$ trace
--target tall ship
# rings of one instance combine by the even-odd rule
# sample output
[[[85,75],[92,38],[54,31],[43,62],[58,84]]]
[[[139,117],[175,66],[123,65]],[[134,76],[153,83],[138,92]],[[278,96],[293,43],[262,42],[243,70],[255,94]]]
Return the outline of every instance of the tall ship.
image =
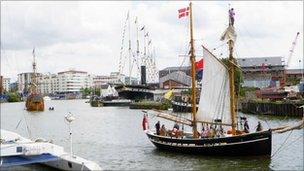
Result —
[[[39,93],[38,88],[37,70],[36,67],[35,50],[35,48],[34,48],[32,53],[33,57],[33,65],[32,63],[33,68],[33,72],[29,89],[29,94],[26,99],[26,110],[29,111],[44,111],[44,101],[43,96]]]
[[[150,83],[156,82],[157,72],[155,60],[155,55],[152,40],[149,32],[146,25],[139,25],[139,20],[137,16],[133,21],[129,11],[128,13],[123,28],[121,47],[120,49],[119,72],[119,76],[123,75],[123,73],[128,73],[125,75],[125,79],[121,79],[121,84],[116,86],[115,88],[121,98],[133,100],[139,100],[146,99],[153,100],[155,87]],[[141,80],[136,82],[136,78]],[[136,40],[136,43],[135,43],[131,40]],[[125,68],[127,71],[124,72]],[[132,47],[135,46],[135,48]]]
[[[271,155],[272,147],[272,129],[266,130],[259,129],[255,132],[247,132],[242,129],[238,123],[236,108],[235,75],[235,70],[237,66],[233,54],[236,37],[234,26],[234,12],[232,7],[229,11],[229,25],[220,39],[228,43],[229,55],[227,64],[225,64],[214,55],[203,45],[204,69],[204,74],[202,80],[202,90],[200,94],[200,100],[198,110],[196,110],[196,95],[195,66],[195,55],[193,33],[193,24],[192,3],[190,2],[189,7],[184,8],[179,10],[179,17],[190,17],[190,51],[189,53],[191,66],[192,84],[191,100],[192,106],[192,114],[191,119],[179,117],[176,115],[169,114],[158,111],[150,112],[155,116],[163,118],[167,120],[174,121],[175,125],[172,131],[164,131],[165,129],[159,127],[154,130],[147,129],[143,120],[144,131],[150,141],[160,150],[172,151],[182,153],[186,153],[206,155],[232,156]],[[187,132],[179,129],[178,123],[188,126],[192,128],[192,132]],[[202,134],[197,130],[201,126]]]

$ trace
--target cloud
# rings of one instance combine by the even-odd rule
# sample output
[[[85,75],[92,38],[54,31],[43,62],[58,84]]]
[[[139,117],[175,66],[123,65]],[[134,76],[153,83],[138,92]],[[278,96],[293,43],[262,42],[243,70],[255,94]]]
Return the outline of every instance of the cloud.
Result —
[[[169,1],[165,2],[157,1],[113,1],[90,1],[86,2],[70,1],[49,1],[45,2],[33,1],[2,1],[1,6],[1,74],[7,77],[15,78],[18,72],[26,72],[31,70],[31,52],[34,45],[37,51],[38,71],[44,73],[49,72],[54,73],[71,68],[88,71],[90,73],[107,75],[113,71],[118,71],[123,28],[128,10],[132,19],[131,28],[132,49],[136,49],[136,35],[134,22],[137,15],[139,27],[145,25],[153,44],[158,70],[170,66],[180,66],[185,58],[178,55],[187,54],[189,39],[188,18],[177,19],[177,10],[188,5],[188,2],[180,1]],[[236,14],[235,26],[238,34],[236,50],[237,57],[267,56],[287,56],[296,32],[303,30],[303,1],[291,2],[268,1],[258,2],[252,1],[248,2],[236,1],[231,2],[223,1],[217,2],[203,1],[193,3],[194,30],[196,49],[198,57],[202,52],[200,47],[201,43],[211,49],[219,47],[213,52],[217,55],[222,54],[223,58],[227,53],[227,46],[218,40],[227,25],[227,11],[229,2],[235,8]],[[300,34],[291,63],[291,67],[298,68],[299,64],[298,60],[303,58],[303,33]],[[143,33],[139,31],[140,41],[140,48],[143,49]],[[128,45],[128,32],[125,32],[125,50]],[[124,74],[128,73],[128,62],[126,58]],[[128,52],[123,52],[124,56],[128,56]],[[183,64],[189,64],[188,59]],[[136,69],[132,69],[135,75]]]

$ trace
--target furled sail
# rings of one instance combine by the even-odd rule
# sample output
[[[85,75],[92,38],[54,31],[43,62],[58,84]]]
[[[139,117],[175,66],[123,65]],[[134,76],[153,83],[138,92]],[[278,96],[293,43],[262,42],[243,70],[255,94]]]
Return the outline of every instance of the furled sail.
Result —
[[[230,98],[229,79],[229,75],[227,67],[219,60],[208,50],[204,46],[203,48],[204,66],[202,82],[202,87],[199,104],[197,116],[197,120],[203,122],[210,122],[214,123],[216,121],[220,121],[225,124],[231,124],[230,105]]]
[[[229,25],[231,26],[228,26],[227,28],[222,35],[220,39],[222,41],[227,41],[231,40],[233,41],[233,45],[236,40],[237,35],[236,34],[233,26]]]

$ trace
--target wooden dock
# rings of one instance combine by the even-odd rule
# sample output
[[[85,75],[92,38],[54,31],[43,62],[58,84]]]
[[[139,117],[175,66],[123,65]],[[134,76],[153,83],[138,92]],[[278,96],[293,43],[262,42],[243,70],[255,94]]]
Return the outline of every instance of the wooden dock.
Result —
[[[303,115],[303,107],[300,107],[304,105],[303,102],[297,102],[299,103],[291,102],[274,102],[254,101],[249,101],[247,102],[240,102],[240,109],[243,113],[247,113],[265,115],[285,116],[289,116],[302,117]]]

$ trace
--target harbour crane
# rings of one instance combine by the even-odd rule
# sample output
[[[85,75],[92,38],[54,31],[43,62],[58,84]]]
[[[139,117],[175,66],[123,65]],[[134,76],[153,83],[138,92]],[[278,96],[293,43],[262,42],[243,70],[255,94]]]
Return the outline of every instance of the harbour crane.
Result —
[[[285,63],[285,69],[284,67],[283,77],[278,76],[280,77],[278,79],[282,81],[280,81],[280,88],[278,89],[275,87],[270,87],[262,88],[262,89],[257,91],[257,95],[262,98],[267,98],[273,100],[281,99],[285,97],[286,96],[286,92],[284,90],[284,86],[286,85],[287,75],[286,70],[290,63],[291,59],[292,56],[297,42],[298,37],[300,33],[298,31],[296,35],[296,36],[289,51],[289,53],[287,59],[285,58],[287,61],[287,63]],[[282,90],[284,91],[279,91]]]
[[[298,31],[296,35],[296,36],[293,42],[292,41],[292,45],[289,51],[289,54],[287,60],[287,65],[286,66],[288,67],[290,63],[291,58],[293,54],[297,41],[298,37],[300,33]]]
[[[296,35],[296,36],[293,42],[292,41],[292,45],[289,51],[288,57],[287,58],[287,62],[285,66],[287,67],[284,69],[284,73],[283,84],[281,84],[281,87],[285,86],[286,82],[287,73],[286,72],[286,68],[289,67],[289,66],[291,59],[292,56],[297,42],[298,37],[300,33],[298,31]]]

